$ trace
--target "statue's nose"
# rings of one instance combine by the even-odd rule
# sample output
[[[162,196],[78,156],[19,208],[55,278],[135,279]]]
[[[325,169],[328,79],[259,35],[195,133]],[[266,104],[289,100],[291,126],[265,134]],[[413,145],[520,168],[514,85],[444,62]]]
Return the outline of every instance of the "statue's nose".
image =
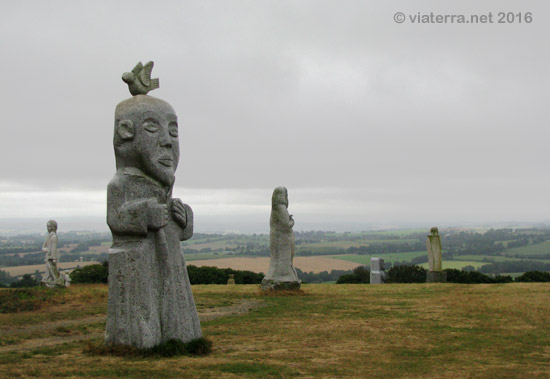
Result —
[[[161,128],[159,139],[160,146],[163,147],[171,148],[172,147],[172,143],[167,129],[165,128]]]

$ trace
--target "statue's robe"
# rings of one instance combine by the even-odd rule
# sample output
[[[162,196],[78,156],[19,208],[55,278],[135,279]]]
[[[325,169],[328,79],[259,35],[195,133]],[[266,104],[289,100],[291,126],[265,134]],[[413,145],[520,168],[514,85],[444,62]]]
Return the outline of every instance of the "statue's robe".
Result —
[[[270,219],[270,265],[267,273],[264,279],[265,281],[286,282],[300,282],[293,266],[294,248],[295,244],[294,239],[294,234],[292,228],[295,222],[290,218],[286,204],[279,204],[272,207]]]
[[[108,313],[105,340],[107,344],[122,344],[145,348],[154,346],[172,339],[176,339],[186,342],[202,336],[200,325],[193,297],[180,241],[189,239],[193,232],[193,212],[186,204],[187,224],[184,229],[172,217],[170,208],[168,225],[158,230],[152,230],[149,225],[147,208],[155,203],[169,204],[171,199],[171,188],[164,187],[158,182],[135,168],[125,168],[117,172],[108,186],[107,200],[108,204],[107,222],[113,234],[113,245],[109,252],[109,286]]]
[[[434,235],[428,235],[426,243],[428,255],[429,271],[442,271],[442,248],[440,236],[438,234]]]
[[[46,253],[45,259],[46,267],[46,276],[43,280],[48,287],[55,287],[56,284],[62,284],[58,270],[57,263],[60,257],[60,254],[58,250],[58,239],[57,235],[55,231],[51,231],[47,237],[43,245],[43,249]]]

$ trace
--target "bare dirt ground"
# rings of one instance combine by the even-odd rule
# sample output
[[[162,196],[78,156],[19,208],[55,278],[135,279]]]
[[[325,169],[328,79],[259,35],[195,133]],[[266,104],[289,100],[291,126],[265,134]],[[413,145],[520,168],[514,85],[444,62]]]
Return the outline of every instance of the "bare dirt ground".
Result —
[[[269,265],[270,258],[266,257],[251,258],[243,257],[235,257],[233,258],[224,258],[209,260],[196,260],[188,262],[189,265],[199,266],[212,266],[220,268],[229,268],[237,270],[246,270],[256,272],[267,272]],[[316,257],[294,257],[294,266],[305,272],[311,272],[318,273],[323,271],[340,270],[352,270],[361,264],[331,258],[314,256]]]

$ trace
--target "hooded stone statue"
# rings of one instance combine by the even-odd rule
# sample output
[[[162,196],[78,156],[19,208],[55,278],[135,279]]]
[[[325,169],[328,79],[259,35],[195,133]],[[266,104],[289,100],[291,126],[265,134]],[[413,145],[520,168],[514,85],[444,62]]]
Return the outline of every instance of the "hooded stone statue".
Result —
[[[293,261],[295,245],[293,229],[294,221],[292,215],[289,215],[288,208],[288,193],[286,187],[276,187],[272,196],[272,207],[270,219],[270,265],[267,273],[265,277],[262,281],[262,289],[267,290],[290,290],[299,289],[301,283],[293,266]]]
[[[120,344],[146,348],[174,339],[185,342],[202,337],[200,325],[193,297],[180,242],[191,238],[193,231],[193,213],[190,207],[179,199],[171,198],[179,157],[178,123],[176,113],[168,103],[160,99],[146,95],[147,90],[117,104],[115,115],[114,137],[113,141],[116,161],[116,172],[107,189],[107,221],[113,237],[113,244],[109,252],[109,288],[108,313],[105,340],[106,344]]]
[[[440,236],[437,227],[432,227],[430,231],[430,235],[428,235],[426,243],[428,256],[429,270],[427,273],[427,282],[446,282],[446,272],[442,270],[442,246]]]

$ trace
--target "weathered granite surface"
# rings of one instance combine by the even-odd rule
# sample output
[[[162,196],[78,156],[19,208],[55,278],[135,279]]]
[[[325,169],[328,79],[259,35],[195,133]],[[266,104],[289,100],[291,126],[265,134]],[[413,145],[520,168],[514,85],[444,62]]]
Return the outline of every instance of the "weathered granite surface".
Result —
[[[429,283],[439,283],[439,282],[443,283],[447,282],[447,272],[445,271],[428,271],[427,273],[427,277],[426,282]]]
[[[428,256],[429,270],[427,274],[427,282],[446,282],[446,272],[442,272],[442,246],[440,237],[438,231],[438,227],[432,227],[430,233],[427,237],[427,241],[426,243]]]
[[[153,97],[139,94],[118,104],[115,111],[114,146],[117,170],[107,189],[107,222],[113,235],[113,244],[109,252],[109,288],[108,311],[105,339],[106,344],[122,344],[145,348],[154,346],[172,339],[177,339],[186,342],[202,336],[200,325],[191,289],[180,241],[190,239],[193,233],[193,213],[190,207],[179,199],[171,198],[179,156],[178,124],[175,112],[167,102]]]
[[[293,217],[288,212],[288,193],[286,187],[276,187],[272,196],[272,207],[270,219],[270,265],[267,273],[261,284],[263,290],[294,290],[299,289],[301,283],[293,266],[294,251],[295,247],[293,230],[294,222]]]
[[[151,73],[155,62],[148,62],[143,66],[141,62],[137,62],[139,63],[133,68],[131,72],[127,72],[122,75],[122,80],[128,84],[130,92],[133,96],[140,95],[138,94],[145,95],[152,90],[159,88],[159,78],[151,79]]]
[[[381,284],[385,283],[387,277],[387,273],[385,271],[384,260],[381,258],[371,257],[370,280],[370,284]]]
[[[45,257],[46,269],[46,274],[42,282],[45,285],[50,288],[59,287],[65,287],[65,279],[60,275],[57,264],[60,258],[60,253],[58,249],[58,243],[57,230],[58,226],[56,220],[49,220],[47,223],[47,227],[48,235],[43,245],[42,250],[46,253]]]

